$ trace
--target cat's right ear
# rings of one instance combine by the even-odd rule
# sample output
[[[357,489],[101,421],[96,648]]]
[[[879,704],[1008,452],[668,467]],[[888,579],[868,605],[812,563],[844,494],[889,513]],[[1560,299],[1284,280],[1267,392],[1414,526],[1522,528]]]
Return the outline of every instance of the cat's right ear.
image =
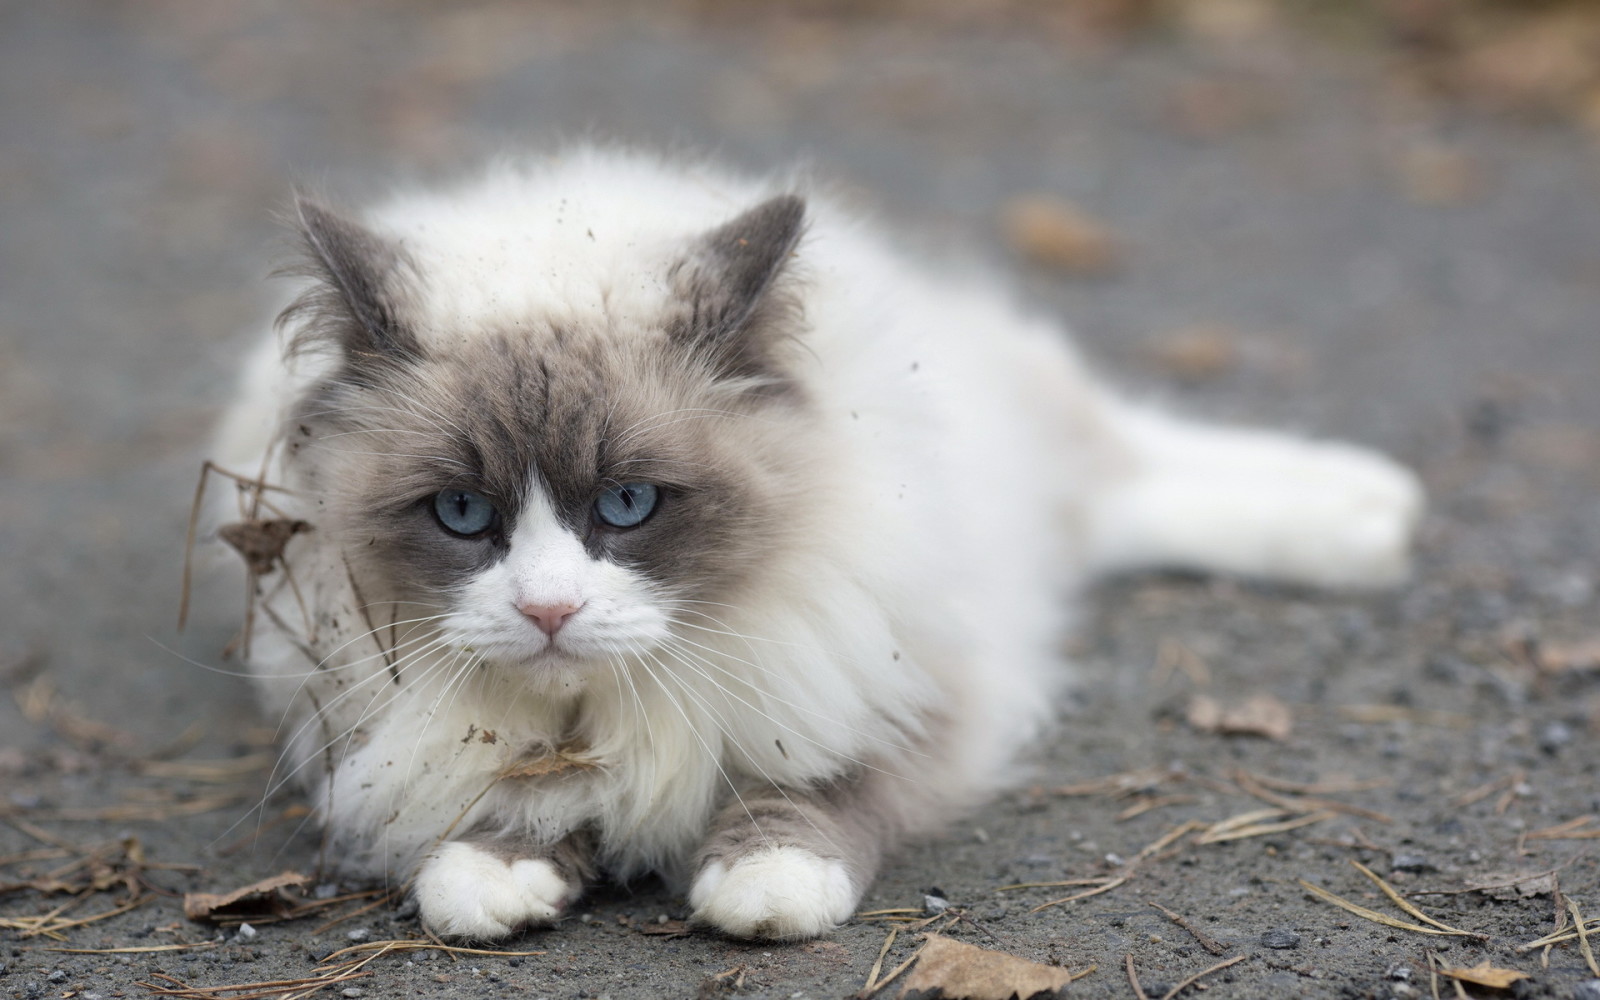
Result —
[[[417,359],[422,354],[419,342],[398,318],[397,302],[403,272],[409,267],[401,248],[357,222],[340,215],[304,195],[295,197],[294,221],[304,247],[299,262],[283,272],[312,279],[313,284],[280,318],[280,322],[303,316],[308,320],[295,338],[295,350],[314,344],[341,353],[348,367],[355,370]]]

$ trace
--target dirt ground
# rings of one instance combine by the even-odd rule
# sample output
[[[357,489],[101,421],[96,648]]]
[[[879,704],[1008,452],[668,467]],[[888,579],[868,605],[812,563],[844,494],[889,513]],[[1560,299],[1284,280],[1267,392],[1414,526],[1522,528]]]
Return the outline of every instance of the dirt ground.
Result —
[[[585,132],[708,149],[757,170],[806,158],[908,234],[907,245],[1010,272],[1029,301],[1068,323],[1110,379],[1190,411],[1374,443],[1419,468],[1432,495],[1412,584],[1358,598],[1175,576],[1113,581],[1092,594],[1070,651],[1084,679],[1023,787],[898,855],[867,897],[864,915],[820,943],[753,946],[679,928],[684,901],[652,883],[596,892],[559,926],[508,942],[522,956],[389,951],[318,994],[378,997],[848,997],[863,987],[891,927],[885,973],[911,954],[928,895],[954,904],[953,938],[1081,973],[1074,994],[1114,997],[1156,996],[1234,956],[1181,995],[1338,998],[1459,996],[1429,969],[1488,965],[1527,974],[1505,990],[1467,984],[1466,996],[1599,998],[1600,975],[1575,941],[1528,949],[1571,911],[1600,916],[1600,614],[1600,177],[1587,109],[1599,108],[1588,21],[1436,31],[1426,3],[1388,4],[1389,17],[1302,20],[1260,0],[1151,4],[941,3],[913,20],[891,5],[595,5],[0,2],[0,677],[10,693],[0,708],[0,997],[253,996],[179,989],[307,979],[336,948],[418,936],[415,917],[317,877],[318,845],[292,795],[263,802],[272,732],[221,655],[243,604],[236,580],[202,580],[188,634],[174,632],[185,518],[199,458],[244,338],[267,317],[277,212],[294,182],[357,199],[396,178],[436,176],[489,151]],[[306,874],[296,920],[188,921],[180,894],[226,891],[283,871]],[[1353,862],[1462,935],[1427,935],[1339,908],[1307,885],[1415,925]],[[1195,698],[1278,709],[1275,736],[1211,731]]]

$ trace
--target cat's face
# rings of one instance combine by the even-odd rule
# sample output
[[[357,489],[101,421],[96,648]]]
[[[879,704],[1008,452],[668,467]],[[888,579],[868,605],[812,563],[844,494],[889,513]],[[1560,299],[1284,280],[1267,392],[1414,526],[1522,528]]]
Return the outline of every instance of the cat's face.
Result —
[[[774,327],[793,321],[789,310],[768,307],[771,284],[800,231],[799,201],[766,204],[692,244],[662,281],[671,292],[656,316],[523,319],[502,328],[454,337],[408,330],[406,269],[374,264],[373,236],[329,216],[308,219],[308,235],[324,272],[311,328],[342,352],[343,363],[303,402],[288,442],[316,459],[321,490],[367,597],[395,608],[398,620],[423,619],[493,664],[540,669],[588,667],[652,649],[676,626],[716,630],[721,608],[785,534],[799,463],[787,422],[804,404],[777,368]],[[719,258],[732,247],[755,260]]]

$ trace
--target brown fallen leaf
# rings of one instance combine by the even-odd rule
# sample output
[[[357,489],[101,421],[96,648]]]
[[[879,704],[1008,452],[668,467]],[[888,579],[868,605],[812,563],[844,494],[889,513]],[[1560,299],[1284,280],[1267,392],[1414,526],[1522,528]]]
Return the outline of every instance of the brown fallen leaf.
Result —
[[[899,998],[936,997],[947,1000],[1038,1000],[1065,995],[1073,976],[1066,969],[1039,964],[1005,953],[982,948],[936,934],[928,934],[917,962],[902,986]]]
[[[217,530],[218,536],[240,554],[255,576],[268,576],[282,560],[285,546],[294,535],[312,530],[306,521],[287,519],[252,519],[221,525]]]
[[[1541,671],[1548,673],[1578,672],[1600,670],[1600,635],[1571,643],[1548,643],[1539,645],[1534,659]]]
[[[282,889],[304,885],[310,881],[309,876],[287,871],[223,894],[205,893],[189,893],[184,896],[184,912],[189,919],[199,921],[252,913],[277,913],[289,909],[290,903],[281,893]]]
[[[1175,378],[1187,381],[1200,381],[1221,376],[1237,368],[1241,360],[1238,332],[1223,327],[1203,324],[1181,328],[1159,336],[1143,349],[1150,361]]]
[[[1486,960],[1475,966],[1464,968],[1440,968],[1439,972],[1443,975],[1465,982],[1494,989],[1506,989],[1519,980],[1531,978],[1528,974],[1515,970],[1493,967]]]
[[[596,759],[589,755],[588,747],[579,741],[570,741],[559,746],[541,745],[529,748],[505,765],[496,775],[496,781],[523,778],[543,778],[575,771],[587,770],[598,766]]]
[[[1199,731],[1230,735],[1256,735],[1279,741],[1287,739],[1292,729],[1292,714],[1288,706],[1272,695],[1257,694],[1236,705],[1226,707],[1208,695],[1196,695],[1191,699],[1187,713],[1188,723]]]
[[[1069,274],[1100,275],[1115,270],[1120,263],[1120,251],[1115,240],[1106,227],[1066,200],[1050,195],[1026,195],[1011,199],[1002,210],[1001,226],[1007,242],[1016,250],[1035,263]]]

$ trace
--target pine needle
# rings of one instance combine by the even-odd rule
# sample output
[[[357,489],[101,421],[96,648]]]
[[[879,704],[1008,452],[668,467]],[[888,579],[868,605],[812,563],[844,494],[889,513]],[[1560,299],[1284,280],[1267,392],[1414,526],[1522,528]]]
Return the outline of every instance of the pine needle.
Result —
[[[1456,935],[1483,937],[1478,935],[1446,925],[1428,916],[1415,906],[1405,899],[1384,880],[1360,863],[1352,859],[1350,863],[1362,874],[1375,883],[1388,898],[1408,914],[1427,924]]]
[[[1408,923],[1351,902],[1327,890],[1301,879],[1296,879],[1299,885],[1320,898],[1367,920],[1398,929],[1439,936],[1463,936],[1474,937],[1478,936],[1465,931],[1453,930],[1443,930],[1418,924]]]

